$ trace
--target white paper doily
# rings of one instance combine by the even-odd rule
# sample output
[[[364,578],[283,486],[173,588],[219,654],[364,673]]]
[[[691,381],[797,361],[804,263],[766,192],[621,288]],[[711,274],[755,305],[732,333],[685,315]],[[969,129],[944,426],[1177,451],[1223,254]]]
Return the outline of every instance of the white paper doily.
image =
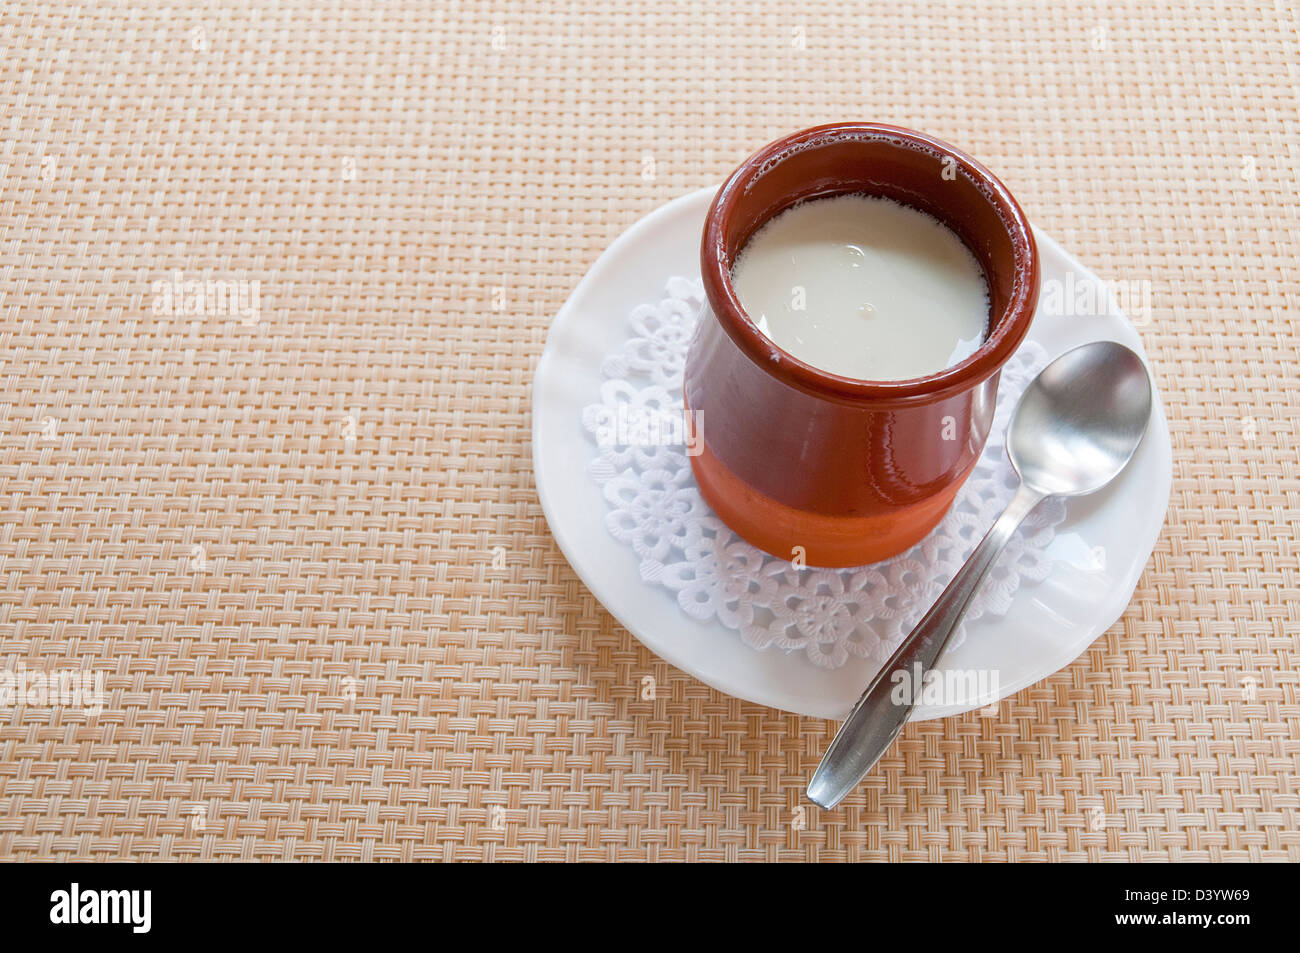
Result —
[[[681,389],[685,358],[704,299],[699,280],[669,278],[663,300],[638,306],[629,315],[629,337],[603,364],[599,402],[585,406],[581,417],[594,453],[587,471],[601,486],[609,510],[604,523],[611,534],[636,552],[643,582],[673,591],[681,610],[697,620],[717,619],[755,650],[803,651],[815,665],[836,669],[854,656],[883,663],[938,596],[1012,497],[1017,481],[1004,452],[1005,427],[1023,389],[1048,361],[1044,349],[1027,341],[1002,369],[995,416],[984,452],[948,514],[927,537],[908,551],[881,563],[850,569],[798,568],[747,543],[717,518],[699,494],[686,451]],[[1065,502],[1052,497],[1040,504],[1013,538],[970,605],[965,619],[1004,615],[1022,582],[1045,579],[1053,567],[1045,552],[1066,512]],[[965,639],[964,623],[954,634],[951,649]]]

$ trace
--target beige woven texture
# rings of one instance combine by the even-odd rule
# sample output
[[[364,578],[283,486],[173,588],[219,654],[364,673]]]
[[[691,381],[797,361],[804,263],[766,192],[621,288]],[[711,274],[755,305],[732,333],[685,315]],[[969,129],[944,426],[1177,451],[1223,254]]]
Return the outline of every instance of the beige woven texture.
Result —
[[[82,668],[104,675],[104,710],[25,702],[0,712],[0,857],[13,860],[1300,860],[1296,433],[1297,170],[1300,158],[1297,17],[1283,5],[1131,3],[1069,11],[1064,4],[677,3],[543,4],[349,2],[65,4],[8,0],[0,9],[0,665],[15,678]],[[531,475],[529,383],[552,316],[608,241],[664,201],[720,179],[752,149],[794,128],[847,117],[899,122],[956,142],[995,168],[1037,222],[1106,278],[1152,282],[1154,310],[1140,328],[1166,400],[1176,459],[1167,528],[1124,618],[1067,669],[1003,702],[996,717],[963,716],[911,727],[841,810],[803,808],[802,789],[835,726],[728,698],[658,660],[609,617],[568,566],[548,532]],[[176,275],[240,290],[245,311],[168,314],[166,286]],[[656,679],[657,698],[641,700],[642,677]]]

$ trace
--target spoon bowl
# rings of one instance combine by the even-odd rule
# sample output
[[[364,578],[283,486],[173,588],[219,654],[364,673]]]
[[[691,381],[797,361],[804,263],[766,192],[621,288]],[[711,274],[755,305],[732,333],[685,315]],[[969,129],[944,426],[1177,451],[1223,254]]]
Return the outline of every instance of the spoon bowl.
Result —
[[[1044,495],[1072,496],[1092,493],[1111,481],[1127,464],[1140,443],[1150,417],[1152,401],[1150,381],[1142,361],[1133,351],[1113,341],[1098,341],[1075,348],[1052,362],[1025,390],[1014,413],[1007,438],[1008,457],[1025,485]]]

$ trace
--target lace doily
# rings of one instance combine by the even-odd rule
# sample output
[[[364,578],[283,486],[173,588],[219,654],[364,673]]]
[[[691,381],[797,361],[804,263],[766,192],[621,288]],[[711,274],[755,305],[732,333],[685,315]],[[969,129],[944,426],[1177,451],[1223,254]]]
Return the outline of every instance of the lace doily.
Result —
[[[583,408],[583,426],[594,442],[589,474],[601,485],[609,511],[604,522],[610,533],[637,553],[644,582],[671,590],[684,613],[699,620],[717,619],[755,650],[803,651],[815,665],[835,669],[854,656],[884,662],[946,586],[1010,499],[1017,481],[1004,452],[1005,430],[1021,392],[1048,360],[1042,347],[1027,341],[1002,370],[994,420],[984,452],[948,514],[928,536],[910,550],[886,561],[852,569],[801,568],[768,554],[740,538],[715,516],[699,494],[686,451],[681,389],[685,358],[704,299],[700,281],[676,277],[668,280],[664,299],[636,307],[630,315],[629,338],[604,360],[599,401]],[[1043,580],[1052,568],[1045,551],[1065,513],[1065,503],[1054,497],[1040,504],[1013,538],[970,605],[965,620],[1004,615],[1022,582]],[[964,623],[953,636],[953,646],[965,639]]]

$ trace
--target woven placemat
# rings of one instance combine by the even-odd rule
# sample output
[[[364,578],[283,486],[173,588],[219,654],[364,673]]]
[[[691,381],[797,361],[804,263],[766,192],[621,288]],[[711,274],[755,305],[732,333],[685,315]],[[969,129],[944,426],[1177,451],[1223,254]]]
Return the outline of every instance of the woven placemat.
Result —
[[[7,859],[442,860],[1300,860],[1296,638],[1298,509],[1294,313],[1298,296],[1296,14],[1229,0],[1167,11],[1129,2],[1082,13],[1051,2],[888,4],[530,4],[354,2],[55,4],[9,0],[0,9],[0,671],[26,694],[0,717],[0,856]],[[791,129],[848,117],[895,122],[933,132],[988,162],[1039,224],[1109,280],[1147,283],[1152,305],[1140,328],[1165,397],[1175,451],[1174,490],[1166,530],[1126,616],[1069,668],[980,715],[912,726],[856,794],[834,813],[805,806],[801,790],[835,726],[727,698],[658,660],[612,620],[570,570],[548,531],[531,478],[529,384],[552,315],[608,241],[662,202],[720,179],[752,149]],[[48,676],[89,671],[80,697]]]

